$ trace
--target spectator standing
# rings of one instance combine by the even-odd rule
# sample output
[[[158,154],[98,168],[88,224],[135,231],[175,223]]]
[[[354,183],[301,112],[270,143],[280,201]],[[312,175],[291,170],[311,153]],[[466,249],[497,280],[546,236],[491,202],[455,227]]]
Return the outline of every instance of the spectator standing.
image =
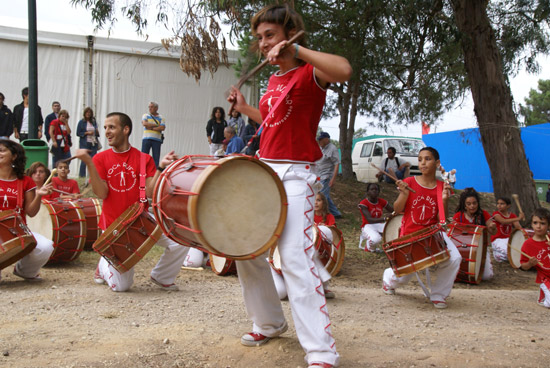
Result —
[[[258,131],[260,125],[255,121],[249,118],[248,123],[245,127],[244,131],[245,131],[243,140],[246,146],[247,144],[246,155],[254,156],[259,148],[260,134]]]
[[[58,119],[61,108],[60,102],[56,101],[55,101],[53,102],[52,103],[52,113],[46,116],[44,126],[44,133],[48,142],[50,141],[49,128],[50,125],[53,120]]]
[[[229,126],[225,128],[224,133],[224,137],[229,141],[227,145],[227,147],[224,154],[228,155],[232,153],[239,153],[244,149],[245,145],[243,141],[240,137],[236,135],[235,129],[231,126]]]
[[[0,92],[0,139],[9,139],[14,130],[14,117],[11,111],[4,103],[5,98],[4,94]]]
[[[52,141],[52,146],[51,151],[53,155],[52,160],[53,166],[55,167],[58,160],[66,159],[71,157],[70,150],[70,144],[69,137],[71,133],[71,130],[68,124],[69,114],[67,110],[61,110],[59,113],[59,118],[51,122],[49,129],[49,133],[51,137]]]
[[[224,130],[227,126],[227,122],[225,120],[225,113],[223,107],[214,107],[212,111],[211,118],[208,122],[206,127],[207,137],[210,148],[210,155],[214,156],[216,152],[223,146],[224,134]]]
[[[80,137],[79,146],[82,149],[89,149],[89,155],[92,157],[97,153],[98,149],[98,142],[99,132],[93,110],[89,107],[85,107],[83,114],[83,118],[78,122],[76,135]],[[79,173],[79,177],[86,177],[86,167],[85,163],[81,161],[80,166]]]
[[[13,110],[14,118],[15,119],[14,126],[14,130],[15,138],[21,141],[28,139],[29,127],[29,104],[28,99],[29,91],[27,86],[22,91],[22,96],[23,100],[20,104],[15,106]],[[38,106],[38,138],[40,139],[42,136],[42,132],[43,120],[40,106]]]
[[[329,207],[329,212],[336,218],[341,218],[342,216],[340,212],[330,197],[330,191],[338,174],[339,162],[340,162],[339,157],[338,150],[330,141],[330,135],[326,132],[321,132],[317,139],[323,155],[323,157],[316,162],[317,170],[323,187],[320,192],[326,197]]]
[[[158,104],[151,101],[148,107],[149,113],[144,114],[142,118],[142,125],[144,126],[144,130],[142,142],[142,152],[148,154],[152,149],[152,156],[157,168],[159,164],[161,147],[163,140],[163,132],[166,127],[164,118],[158,112]]]
[[[234,128],[237,136],[244,140],[245,128],[245,123],[242,117],[240,112],[233,110],[231,114],[231,116],[228,121],[228,125]]]

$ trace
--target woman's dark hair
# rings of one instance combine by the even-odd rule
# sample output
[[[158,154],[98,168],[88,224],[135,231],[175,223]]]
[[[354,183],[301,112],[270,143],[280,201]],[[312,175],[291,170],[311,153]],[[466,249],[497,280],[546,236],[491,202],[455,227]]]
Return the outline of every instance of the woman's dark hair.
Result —
[[[212,111],[211,118],[215,120],[216,119],[215,115],[217,111],[220,111],[222,116],[221,115],[221,119],[222,123],[225,119],[225,112],[223,108],[221,107],[214,107]]]
[[[461,194],[459,199],[459,203],[454,213],[461,213],[461,216],[467,211],[465,203],[468,198],[472,197],[476,199],[478,203],[478,207],[476,212],[474,215],[474,224],[485,226],[486,224],[483,214],[483,211],[481,207],[481,203],[480,198],[478,192],[474,188],[470,187],[471,188],[465,188]]]
[[[367,183],[366,188],[366,192],[368,192],[369,191],[371,186],[373,186],[373,185],[377,187],[380,192],[380,186],[379,184],[374,182],[369,182],[371,183]]]
[[[95,120],[94,119],[94,113],[92,109],[93,108],[87,107],[86,107],[83,112],[83,117],[84,121],[86,118],[86,114],[89,112],[91,112],[91,121]]]
[[[232,110],[237,113],[237,118],[241,117],[241,113],[235,110]]]
[[[253,36],[256,36],[258,26],[262,23],[271,23],[281,25],[284,29],[286,38],[289,38],[290,31],[298,32],[305,29],[304,23],[302,18],[295,10],[290,7],[288,3],[280,5],[273,5],[265,7],[255,14],[251,21],[251,27]],[[254,37],[254,41],[251,47],[253,51],[259,51],[258,39]],[[303,35],[297,42],[300,46],[306,46],[306,41]]]
[[[14,171],[18,179],[23,179],[25,172],[25,167],[27,159],[25,155],[25,152],[23,148],[20,144],[10,140],[6,139],[0,139],[0,145],[2,145],[11,151],[12,155],[16,157],[12,165]]]
[[[419,153],[423,151],[429,151],[434,156],[435,160],[439,160],[440,158],[440,156],[438,152],[435,148],[431,147],[423,147],[419,152]]]
[[[497,201],[500,200],[504,201],[507,205],[511,205],[511,201],[510,198],[506,197],[499,197],[498,196]]]

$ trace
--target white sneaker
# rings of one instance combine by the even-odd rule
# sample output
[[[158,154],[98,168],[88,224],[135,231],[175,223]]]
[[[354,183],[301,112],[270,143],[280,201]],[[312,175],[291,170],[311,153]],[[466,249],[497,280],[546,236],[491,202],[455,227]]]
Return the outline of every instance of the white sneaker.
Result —
[[[164,290],[169,291],[179,291],[179,287],[174,283],[170,284],[163,284],[159,282],[152,277],[151,278],[151,282],[159,286]]]
[[[24,280],[32,282],[36,282],[43,281],[43,280],[38,273],[35,277],[28,277],[21,275],[17,267],[17,263],[14,267],[13,274],[19,277],[24,279]]]
[[[241,337],[241,344],[245,346],[252,347],[257,347],[265,344],[273,338],[277,337],[286,332],[288,328],[288,323],[287,325],[285,321],[285,325],[277,335],[270,337],[264,335],[260,333],[251,332],[246,334]]]
[[[388,295],[393,295],[395,294],[395,290],[396,289],[392,288],[384,282],[383,281],[383,286],[382,288],[384,293]]]

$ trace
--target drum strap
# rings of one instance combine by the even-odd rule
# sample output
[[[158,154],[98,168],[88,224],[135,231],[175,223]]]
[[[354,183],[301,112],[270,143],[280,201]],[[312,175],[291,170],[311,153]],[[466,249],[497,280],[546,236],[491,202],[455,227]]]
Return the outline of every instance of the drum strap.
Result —
[[[446,223],[445,212],[444,204],[443,201],[442,197],[443,189],[443,185],[444,183],[438,180],[437,185],[437,193],[439,220],[440,224],[443,225]]]
[[[140,156],[140,163],[139,184],[139,199],[141,203],[143,203],[147,202],[146,193],[146,154],[141,153]]]
[[[23,209],[23,181],[22,179],[18,179],[17,182],[17,198],[16,209],[15,209],[18,214],[21,214],[21,212]]]

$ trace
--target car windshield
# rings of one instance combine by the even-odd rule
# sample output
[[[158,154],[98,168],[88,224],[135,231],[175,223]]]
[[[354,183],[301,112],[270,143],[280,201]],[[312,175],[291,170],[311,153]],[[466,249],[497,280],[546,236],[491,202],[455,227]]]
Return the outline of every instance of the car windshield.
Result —
[[[417,156],[419,152],[425,145],[422,140],[410,139],[387,139],[384,143],[386,151],[390,147],[395,147],[397,155],[406,156]]]

